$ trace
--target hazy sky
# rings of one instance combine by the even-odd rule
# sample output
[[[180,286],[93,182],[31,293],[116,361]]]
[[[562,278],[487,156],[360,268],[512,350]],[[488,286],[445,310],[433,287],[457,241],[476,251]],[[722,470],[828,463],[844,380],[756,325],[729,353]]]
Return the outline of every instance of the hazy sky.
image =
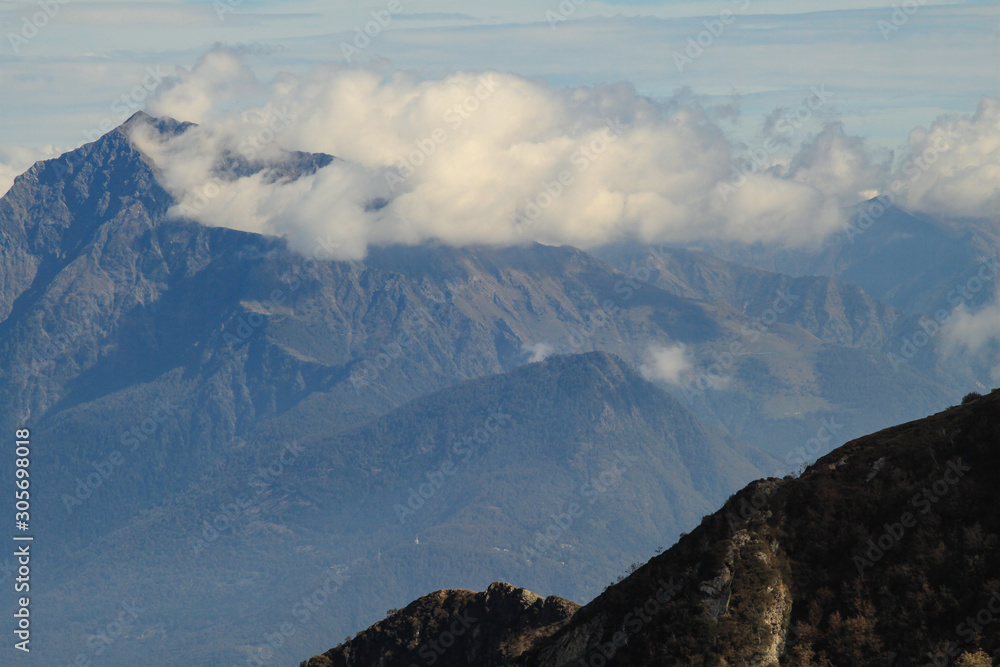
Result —
[[[726,131],[750,142],[774,108],[799,104],[813,86],[825,86],[833,96],[821,113],[844,122],[846,132],[867,137],[872,144],[896,149],[905,143],[910,130],[948,112],[971,114],[983,96],[1000,96],[1000,2],[920,4],[909,15],[889,4],[862,0],[818,3],[811,0],[717,0],[602,2],[594,0],[474,2],[451,0],[399,0],[402,9],[351,61],[410,71],[418,77],[439,78],[460,70],[494,70],[544,79],[555,88],[629,81],[640,94],[662,99],[686,90],[709,103],[736,103]],[[301,75],[319,62],[348,66],[343,47],[379,13],[387,16],[392,1],[350,2],[231,0],[189,2],[54,0],[0,1],[0,183],[24,169],[35,159],[74,148],[143,103],[141,84],[156,85],[147,72],[172,73],[191,66],[215,44],[237,47],[262,82],[284,71]],[[699,35],[707,47],[691,61],[677,60],[688,48]],[[719,16],[730,11],[720,32]]]

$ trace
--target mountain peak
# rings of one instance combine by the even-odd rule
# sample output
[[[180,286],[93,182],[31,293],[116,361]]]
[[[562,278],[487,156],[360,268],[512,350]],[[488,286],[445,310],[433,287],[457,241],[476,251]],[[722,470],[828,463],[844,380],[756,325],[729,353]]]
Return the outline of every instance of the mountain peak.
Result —
[[[182,122],[170,117],[154,117],[141,110],[134,114],[113,131],[121,134],[128,138],[131,132],[139,127],[146,126],[154,127],[161,136],[177,136],[197,125],[190,122]]]
[[[119,127],[122,128],[126,128],[138,123],[143,123],[155,121],[155,117],[151,116],[144,111],[140,110],[135,113],[130,117]]]
[[[544,638],[562,626],[580,609],[580,605],[555,596],[544,598],[524,589],[497,581],[481,594],[465,590],[446,590],[432,593],[399,610],[360,634],[347,651],[349,658],[332,661],[326,656],[317,656],[302,665],[357,665],[380,664],[380,656],[420,646],[421,656],[434,656],[434,661],[442,666],[478,664],[487,667],[498,667],[519,656],[532,645],[521,634],[530,627],[532,639]],[[436,637],[444,637],[444,642],[426,641]]]
[[[0,317],[8,315],[13,304],[30,285],[37,286],[54,277],[78,258],[89,253],[94,243],[123,249],[164,219],[174,199],[158,184],[153,164],[129,139],[129,129],[148,122],[160,132],[180,133],[190,126],[170,119],[154,119],[145,114],[136,114],[121,126],[94,141],[53,159],[38,162],[18,178],[0,201],[0,234],[8,248],[7,259],[0,268],[0,278],[8,289],[0,298]],[[110,235],[100,230],[117,230],[118,234]]]

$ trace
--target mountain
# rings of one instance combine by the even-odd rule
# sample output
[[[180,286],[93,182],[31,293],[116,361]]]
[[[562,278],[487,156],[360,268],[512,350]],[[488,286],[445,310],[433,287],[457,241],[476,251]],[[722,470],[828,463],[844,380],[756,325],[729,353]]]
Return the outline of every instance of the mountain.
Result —
[[[916,325],[915,318],[904,311],[877,300],[857,285],[824,276],[809,275],[798,277],[745,266],[716,258],[705,253],[662,245],[651,249],[628,243],[597,250],[596,254],[628,276],[645,277],[653,285],[675,295],[700,301],[722,302],[747,315],[762,313],[772,306],[776,294],[789,294],[798,297],[776,318],[779,323],[796,326],[829,344],[879,350],[888,348],[901,332]]]
[[[828,344],[870,351],[880,364],[887,360],[894,376],[903,368],[915,369],[920,377],[960,395],[964,387],[984,388],[992,376],[989,365],[969,359],[957,359],[943,342],[940,323],[950,318],[958,306],[978,307],[994,296],[999,244],[967,233],[965,251],[967,275],[957,287],[944,261],[929,261],[922,266],[905,265],[888,257],[895,252],[899,258],[911,257],[911,247],[884,243],[884,254],[868,268],[887,284],[908,280],[921,286],[914,289],[930,299],[926,302],[907,301],[908,306],[917,309],[908,312],[878,300],[856,284],[807,272],[824,270],[824,262],[814,257],[799,268],[807,275],[791,275],[745,266],[697,251],[660,245],[648,247],[626,242],[594,251],[626,275],[625,283],[647,283],[675,295],[704,302],[723,303],[748,316],[767,312],[776,324],[793,326]],[[772,309],[776,295],[793,295],[786,307]],[[885,212],[884,224],[889,225],[902,214],[894,209]],[[752,434],[740,431],[741,437],[759,443]],[[787,255],[793,251],[771,249],[774,255]],[[990,246],[995,248],[990,259],[982,260]],[[724,347],[713,350],[713,358],[725,353]],[[897,414],[901,421],[917,416]],[[836,246],[838,242],[834,236],[826,245]],[[826,366],[821,376],[831,377]],[[838,397],[834,402],[841,403],[847,397]],[[868,422],[872,430],[881,426]],[[921,315],[923,306],[930,309]]]
[[[367,424],[335,436],[307,438],[269,457],[231,457],[202,482],[130,525],[85,548],[74,560],[72,581],[41,601],[56,605],[101,585],[104,601],[126,598],[144,571],[156,571],[159,584],[145,587],[143,627],[178,633],[177,619],[202,628],[197,650],[209,652],[232,644],[253,646],[273,623],[273,613],[244,613],[238,623],[212,627],[233,608],[289,608],[332,568],[341,576],[337,609],[323,616],[322,633],[338,627],[345,634],[382,616],[385,610],[423,592],[458,582],[486,585],[498,571],[579,601],[598,594],[603,581],[694,525],[733,490],[778,464],[765,455],[700,423],[679,403],[609,354],[593,353],[548,359],[500,375],[469,381],[415,400]],[[159,588],[212,594],[192,610],[187,596],[152,597]],[[49,617],[67,628],[83,627],[72,607]],[[126,650],[151,651],[147,644],[117,648],[118,658],[133,657]],[[296,641],[305,642],[313,630],[297,623]],[[120,555],[143,554],[141,562],[124,563]],[[218,660],[233,660],[240,652],[221,652]],[[294,571],[283,571],[282,561],[297,563]],[[90,614],[101,603],[86,604]]]
[[[932,316],[937,309],[954,307],[955,290],[968,286],[962,300],[972,307],[988,302],[995,292],[996,257],[1000,247],[1000,220],[941,219],[911,212],[880,197],[859,204],[853,211],[849,225],[842,233],[834,234],[812,248],[796,249],[734,243],[696,243],[689,247],[729,261],[795,276],[829,276],[859,286],[873,297],[909,313]],[[986,287],[975,282],[984,266],[990,269]]]
[[[178,664],[234,659],[256,650],[275,620],[250,608],[292,609],[328,577],[350,576],[340,587],[352,594],[311,612],[311,622],[347,632],[370,623],[391,606],[437,587],[485,586],[495,572],[586,602],[608,576],[695,525],[702,514],[755,475],[792,472],[850,437],[938,409],[961,393],[957,385],[915,363],[893,366],[883,345],[903,328],[907,317],[844,285],[786,295],[786,277],[763,276],[743,291],[746,304],[670,291],[572,247],[451,248],[435,244],[374,248],[363,261],[333,261],[327,239],[316,240],[317,259],[306,259],[277,238],[206,226],[169,215],[175,199],[159,183],[157,166],[128,139],[131,131],[147,123],[164,136],[189,131],[189,124],[137,115],[121,128],[55,160],[40,162],[19,178],[0,202],[0,423],[7,432],[27,427],[46,454],[32,461],[33,473],[47,485],[31,506],[46,584],[35,609],[46,648],[59,656],[85,651],[132,600],[146,611],[101,657],[102,665],[130,664],[153,650]],[[520,383],[532,403],[519,406],[532,428],[518,431],[517,457],[490,459],[507,473],[499,478],[480,461],[461,472],[440,496],[448,502],[425,508],[401,529],[391,506],[406,501],[413,483],[443,471],[418,467],[440,452],[438,438],[482,427],[461,411],[485,396],[502,396],[507,383]],[[527,565],[525,540],[548,526],[558,502],[614,466],[616,453],[632,446],[649,457],[632,470],[638,484],[583,522],[578,541],[563,540]],[[267,170],[268,178],[295,178],[323,167],[333,156],[290,154],[273,165],[226,161],[217,167],[221,179]],[[650,363],[651,348],[683,346],[684,372],[664,379]],[[585,412],[564,401],[563,382],[576,388]],[[295,625],[297,643],[324,629]],[[840,294],[853,305],[841,314],[828,294]],[[0,475],[13,475],[13,459],[0,459]],[[387,525],[366,531],[376,513]]]
[[[497,583],[481,594],[442,590],[408,605],[342,645],[302,663],[303,667],[397,666],[413,664],[557,667],[582,664],[643,665],[719,665],[868,666],[946,664],[990,665],[1000,660],[1000,497],[993,483],[1000,471],[1000,390],[934,416],[848,443],[812,465],[798,478],[759,480],[736,495],[692,532],[582,608]]]
[[[0,378],[0,423],[9,430],[34,419],[48,441],[74,443],[45,472],[64,493],[43,497],[39,509],[65,539],[65,557],[84,542],[137,518],[137,507],[149,508],[186,489],[192,478],[231,456],[271,419],[331,432],[350,428],[417,397],[468,379],[514,369],[540,347],[565,353],[605,350],[641,366],[651,345],[685,344],[705,369],[736,343],[743,349],[707,387],[696,374],[673,390],[702,418],[779,457],[813,437],[826,417],[843,424],[839,438],[913,416],[946,402],[954,389],[908,365],[898,369],[869,348],[834,344],[834,338],[863,340],[895,323],[894,312],[827,341],[792,323],[760,327],[760,313],[674,295],[650,284],[621,290],[627,277],[578,249],[542,247],[452,249],[438,246],[377,248],[364,262],[308,262],[275,239],[168,218],[173,199],[156,181],[156,167],[127,140],[132,125],[151,122],[163,133],[183,132],[188,125],[138,116],[118,130],[59,159],[38,164],[19,178],[0,204]],[[117,471],[122,483],[102,488],[99,501],[77,505],[79,480],[116,451],[111,443],[127,448],[128,464]],[[294,170],[307,174],[329,158],[293,156]],[[871,390],[858,391],[857,372],[869,377]]]

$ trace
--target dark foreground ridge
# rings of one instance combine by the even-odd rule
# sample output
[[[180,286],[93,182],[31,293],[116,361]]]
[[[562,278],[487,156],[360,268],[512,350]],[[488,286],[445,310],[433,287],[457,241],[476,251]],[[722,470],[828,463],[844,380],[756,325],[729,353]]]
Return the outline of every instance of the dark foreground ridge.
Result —
[[[751,483],[680,542],[583,607],[496,583],[484,593],[440,591],[416,601],[338,647],[302,663],[302,667],[516,666],[611,665],[726,665],[816,667],[914,665],[988,667],[1000,661],[1000,493],[995,485],[1000,469],[1000,390],[939,414],[853,441],[819,460],[799,477]]]

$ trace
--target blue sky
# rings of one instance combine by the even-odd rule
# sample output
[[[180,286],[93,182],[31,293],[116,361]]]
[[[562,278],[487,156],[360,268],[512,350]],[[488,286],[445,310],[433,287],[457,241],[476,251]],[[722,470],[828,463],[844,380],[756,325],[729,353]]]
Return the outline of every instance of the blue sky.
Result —
[[[825,85],[835,96],[823,113],[843,121],[848,132],[869,137],[874,144],[896,149],[911,129],[946,113],[972,113],[981,97],[1000,95],[1000,2],[922,4],[905,16],[890,3],[855,0],[822,3],[809,0],[690,0],[673,2],[572,0],[481,2],[449,0],[400,0],[403,9],[356,59],[433,78],[459,70],[496,70],[543,78],[556,87],[627,81],[645,95],[664,98],[683,90],[712,102],[736,101],[741,112],[730,128],[734,135],[751,140],[770,110],[799,103],[813,86]],[[44,27],[23,41],[25,21],[43,10],[39,2],[0,1],[0,161],[15,162],[75,147],[105,119],[117,117],[122,105],[114,102],[143,82],[149,67],[166,73],[189,67],[215,43],[239,47],[258,76],[265,79],[283,71],[300,73],[317,63],[345,63],[342,46],[377,12],[386,10],[391,0],[368,3],[242,0],[194,2],[51,0]],[[679,69],[674,57],[726,10],[728,25],[695,60]]]

